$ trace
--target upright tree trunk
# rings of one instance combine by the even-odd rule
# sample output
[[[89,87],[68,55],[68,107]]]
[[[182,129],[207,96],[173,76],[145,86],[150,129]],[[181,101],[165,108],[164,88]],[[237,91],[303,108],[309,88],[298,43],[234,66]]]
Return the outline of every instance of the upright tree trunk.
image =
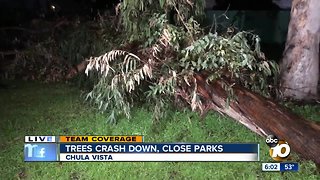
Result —
[[[291,15],[288,31],[286,46],[281,66],[281,84],[280,86],[284,97],[299,100],[310,100],[318,98],[317,89],[319,78],[319,52],[320,30],[320,0],[293,0],[292,4]]]

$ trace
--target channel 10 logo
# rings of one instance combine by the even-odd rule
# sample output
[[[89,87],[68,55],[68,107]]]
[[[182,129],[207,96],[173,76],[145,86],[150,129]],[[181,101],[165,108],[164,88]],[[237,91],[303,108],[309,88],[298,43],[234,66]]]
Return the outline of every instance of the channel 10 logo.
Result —
[[[266,140],[266,144],[270,147],[269,153],[272,158],[276,161],[283,161],[287,160],[290,154],[291,149],[290,148],[289,144],[284,140],[280,140],[274,135],[269,135]]]

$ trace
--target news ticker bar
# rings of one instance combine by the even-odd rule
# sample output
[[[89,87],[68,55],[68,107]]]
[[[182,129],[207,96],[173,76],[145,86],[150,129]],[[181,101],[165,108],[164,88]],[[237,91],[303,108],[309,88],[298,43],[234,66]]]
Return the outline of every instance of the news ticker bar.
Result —
[[[297,172],[299,170],[299,166],[298,163],[292,162],[281,162],[279,163],[262,163],[262,171],[271,172],[281,172],[290,171]]]
[[[202,143],[129,143],[84,143],[78,144],[80,143],[75,144],[71,143],[60,143],[60,153],[254,153],[258,153],[259,149],[258,144],[242,144],[238,143],[234,144]]]
[[[136,136],[25,136],[25,143],[62,143],[75,143],[82,142],[80,143],[87,142],[93,143],[100,142],[119,142],[124,143],[128,142],[129,143],[140,142],[144,142],[144,136],[138,135]]]
[[[29,141],[25,144],[24,151],[25,161],[29,162],[34,161],[259,161],[259,144],[221,143],[144,143],[112,143],[108,142],[90,143],[86,142],[86,143],[64,143],[59,142],[53,143],[44,143],[43,140],[47,138],[41,138],[41,143],[32,143]],[[49,138],[49,140],[53,140],[53,138]]]

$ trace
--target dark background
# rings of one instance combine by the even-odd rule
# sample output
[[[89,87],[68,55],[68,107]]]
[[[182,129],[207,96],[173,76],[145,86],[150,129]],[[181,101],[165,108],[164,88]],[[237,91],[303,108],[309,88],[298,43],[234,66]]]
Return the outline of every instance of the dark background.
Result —
[[[110,15],[115,15],[115,6],[121,1],[117,0],[0,0],[0,51],[16,50],[23,49],[26,44],[21,41],[25,42],[24,38],[29,38],[29,32],[18,28],[30,29],[30,24],[35,20],[54,21],[60,18],[74,18],[76,17],[81,19],[81,21],[92,20],[96,18],[98,13],[104,13],[106,12]],[[216,0],[216,5],[212,7],[208,6],[207,5],[206,10],[252,10],[257,11],[266,10],[276,12],[282,9],[279,7],[270,0]],[[283,48],[283,44],[277,46],[273,45],[265,45],[263,49],[267,50],[271,49],[272,53],[278,50],[276,58],[278,58]],[[37,27],[36,31],[41,31],[41,27]],[[206,1],[210,3],[210,0]]]
[[[49,20],[63,16],[80,16],[90,18],[94,18],[98,12],[102,12],[106,10],[113,10],[116,5],[121,1],[117,0],[0,0],[0,18],[1,26],[16,25],[23,24],[29,21],[34,18],[44,18]],[[223,10],[280,10],[280,8],[270,0],[216,0],[216,6],[213,7],[207,6],[206,9]]]

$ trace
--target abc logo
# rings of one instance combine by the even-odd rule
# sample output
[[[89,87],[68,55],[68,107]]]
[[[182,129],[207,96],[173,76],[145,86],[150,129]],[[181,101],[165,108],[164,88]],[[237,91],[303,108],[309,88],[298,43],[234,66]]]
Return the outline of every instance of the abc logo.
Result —
[[[272,158],[276,161],[284,161],[289,157],[290,153],[290,147],[287,142],[283,140],[279,140],[276,136],[272,135],[269,135],[266,140],[266,144],[270,147],[269,153]]]

